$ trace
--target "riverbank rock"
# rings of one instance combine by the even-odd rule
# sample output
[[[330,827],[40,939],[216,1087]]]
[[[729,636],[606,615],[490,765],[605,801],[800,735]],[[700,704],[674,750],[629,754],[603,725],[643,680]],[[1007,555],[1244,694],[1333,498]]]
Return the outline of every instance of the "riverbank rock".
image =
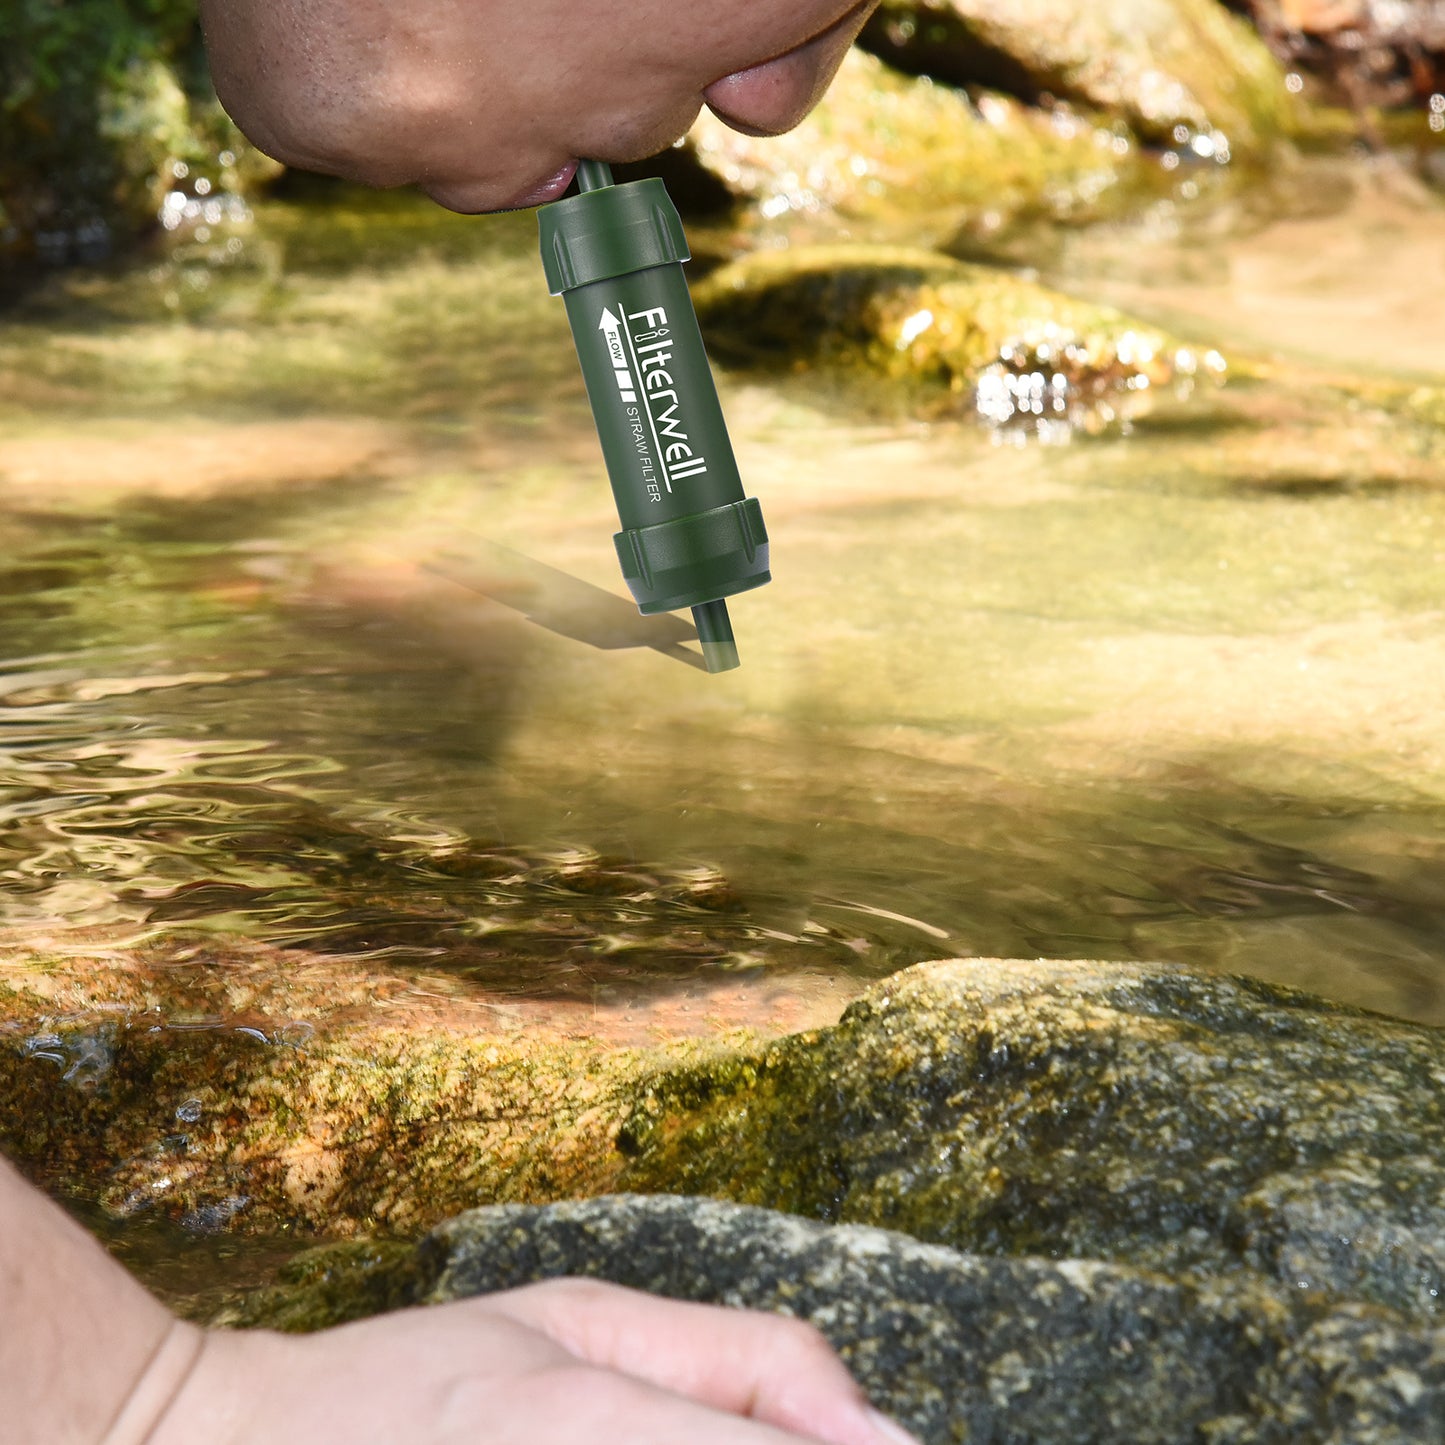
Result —
[[[993,425],[1018,431],[1097,430],[1140,413],[1162,389],[1190,390],[1197,380],[1222,376],[1223,357],[1181,345],[1162,332],[1108,308],[1084,303],[998,269],[964,263],[927,251],[840,245],[754,253],[711,274],[697,291],[696,302],[713,350],[734,365],[789,372],[815,371],[846,383],[863,379],[870,403],[927,416],[971,410]]]
[[[817,109],[796,129],[779,137],[745,137],[705,112],[689,134],[689,149],[705,172],[721,183],[743,209],[736,225],[750,244],[844,239],[938,245],[957,240],[995,241],[1017,227],[1049,223],[1080,224],[1119,215],[1170,193],[1174,180],[1156,159],[1141,155],[1123,128],[1100,116],[1060,110],[1051,114],[992,91],[973,98],[961,90],[900,74],[855,48]]]
[[[222,1307],[217,1322],[301,1329],[564,1275],[589,1275],[680,1298],[779,1311],[811,1320],[833,1341],[874,1399],[928,1441],[1141,1442],[1401,1442],[1435,1438],[1445,1427],[1445,1330],[1439,1321],[1444,1210],[1445,1038],[1439,1033],[1262,984],[1166,966],[959,959],[907,969],[851,1005],[838,1024],[648,1076],[616,1138],[618,1196],[561,1205],[481,1208],[439,1226],[417,1244],[358,1244],[314,1253],[288,1265],[282,1283]]]
[[[334,1239],[380,1231],[411,1235],[464,1208],[500,1200],[539,1201],[605,1192],[627,1160],[612,1147],[617,1130],[650,1075],[717,1048],[729,1052],[754,1036],[739,1025],[776,1032],[837,1012],[771,987],[739,990],[714,977],[694,987],[652,984],[646,1002],[605,987],[588,998],[502,995],[444,974],[397,970],[234,940],[20,960],[0,954],[0,1150],[50,1192],[84,1201],[113,1219],[168,1220],[193,1233],[240,1232]]]
[[[872,1398],[931,1445],[1028,1440],[1037,1445],[1202,1440],[1240,1445],[1425,1440],[1445,1429],[1445,1329],[1409,1324],[1385,1311],[1285,1299],[1244,1281],[1191,1283],[1123,1266],[1076,1260],[990,1258],[921,1243],[903,1234],[857,1226],[830,1227],[765,1210],[701,1199],[623,1196],[545,1207],[501,1207],[476,1210],[437,1228],[411,1252],[350,1249],[293,1265],[294,1287],[251,1300],[251,1321],[297,1329],[394,1305],[434,1303],[565,1275],[593,1276],[675,1298],[781,1312],[808,1320],[828,1337]]]
[[[89,1191],[114,1213],[160,1210],[197,1228],[287,1229],[323,1236],[414,1233],[461,1209],[484,1203],[538,1203],[612,1192],[707,1195],[829,1222],[878,1225],[971,1254],[1103,1261],[1191,1282],[1234,1281],[1313,1305],[1371,1305],[1430,1322],[1440,1314],[1445,1268],[1445,1047],[1442,1034],[1253,981],[1153,965],[965,960],[915,966],[868,991],[832,1026],[765,1041],[743,1035],[628,1049],[548,1021],[543,1006],[501,1028],[470,1016],[407,1019],[404,982],[386,988],[325,960],[309,962],[310,988],[331,997],[334,1027],[309,1031],[298,999],[289,1025],[120,1012],[22,1022],[8,993],[0,1059],[5,1151],[53,1189]]]
[[[117,1012],[48,1016],[7,1030],[0,1051],[0,1094],[7,1110],[0,1143],[19,1167],[54,1192],[94,1199],[112,1217],[163,1215],[200,1234],[229,1229],[334,1237],[381,1229],[414,1232],[459,1209],[496,1198],[546,1199],[591,1193],[610,1186],[617,1106],[606,1103],[637,1057],[555,1037],[539,1044],[504,1035],[417,1037],[403,1027],[357,1027],[331,1036],[295,1019],[279,1026],[256,1019]]]
[[[960,86],[983,85],[1035,104],[1047,97],[1120,118],[1142,141],[1225,163],[1232,159],[1262,161],[1293,127],[1293,103],[1280,68],[1258,36],[1215,0],[1125,0],[1105,6],[1082,0],[884,0],[864,34],[863,43],[895,67]]]

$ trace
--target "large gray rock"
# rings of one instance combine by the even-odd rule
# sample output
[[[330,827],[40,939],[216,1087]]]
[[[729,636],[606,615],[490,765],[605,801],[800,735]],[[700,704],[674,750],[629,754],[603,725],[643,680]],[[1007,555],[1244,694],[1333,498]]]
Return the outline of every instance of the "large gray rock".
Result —
[[[475,1210],[433,1231],[391,1276],[389,1303],[439,1302],[565,1275],[589,1275],[676,1298],[783,1312],[812,1322],[833,1342],[873,1400],[932,1444],[1029,1441],[1039,1445],[1205,1441],[1215,1445],[1276,1445],[1303,1441],[1357,1445],[1437,1439],[1445,1432],[1445,1330],[1409,1325],[1383,1311],[1287,1301],[1248,1283],[1192,1284],[1106,1263],[970,1256],[887,1231],[855,1226],[830,1227],[759,1209],[688,1198],[619,1196],[547,1207],[503,1206]],[[369,1298],[383,1297],[373,1270]]]
[[[1445,1237],[1445,1035],[1260,983],[1156,965],[974,959],[919,965],[872,989],[834,1026],[635,1077],[605,1172],[618,1195],[579,1203],[484,1207],[441,1225],[419,1243],[355,1244],[298,1262],[281,1288],[232,1304],[221,1321],[306,1329],[396,1306],[437,1301],[566,1274],[590,1275],[681,1298],[783,1311],[811,1320],[835,1343],[872,1396],[930,1442],[1197,1442],[1201,1445],[1368,1444],[1445,1439],[1445,1325],[1439,1320]]]

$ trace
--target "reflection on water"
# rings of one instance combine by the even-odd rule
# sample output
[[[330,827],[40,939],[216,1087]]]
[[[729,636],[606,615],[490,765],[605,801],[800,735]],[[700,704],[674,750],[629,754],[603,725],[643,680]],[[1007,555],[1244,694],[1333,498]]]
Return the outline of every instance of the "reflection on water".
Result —
[[[225,1220],[173,1222],[155,1214],[118,1221],[96,1206],[80,1201],[68,1201],[69,1209],[89,1231],[179,1313],[202,1322],[210,1318],[228,1293],[274,1282],[278,1270],[297,1253],[297,1245],[292,1239],[224,1233]]]
[[[1445,892],[1434,879],[1445,838],[1445,809],[1253,793],[1208,775],[1108,784],[1027,779],[880,753],[811,729],[798,739],[732,740],[713,757],[675,756],[658,776],[592,775],[585,748],[573,759],[544,748],[541,760],[466,728],[488,705],[452,668],[415,654],[384,668],[390,633],[355,651],[281,613],[238,661],[269,651],[289,666],[119,675],[119,662],[155,662],[147,652],[103,655],[104,672],[85,672],[77,655],[29,657],[0,676],[0,726],[6,743],[0,811],[0,912],[10,944],[29,936],[38,948],[219,933],[367,960],[379,970],[423,968],[473,982],[491,998],[591,998],[600,984],[629,998],[712,975],[842,974],[863,980],[936,955],[1174,957],[1268,973],[1429,1018],[1442,1017],[1437,941],[1445,927]],[[89,1062],[56,1042],[57,1060],[73,1070]],[[1378,854],[1359,863],[1361,834]]]

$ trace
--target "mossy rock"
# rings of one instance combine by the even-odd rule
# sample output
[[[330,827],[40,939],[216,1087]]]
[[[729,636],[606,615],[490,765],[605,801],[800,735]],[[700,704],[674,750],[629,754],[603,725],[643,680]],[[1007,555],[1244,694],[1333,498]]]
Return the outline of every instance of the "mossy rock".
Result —
[[[1123,214],[1172,190],[1173,180],[1155,159],[1141,155],[1122,128],[1092,114],[1050,114],[1006,96],[989,94],[973,99],[960,90],[901,75],[861,51],[853,50],[815,112],[784,136],[757,138],[741,135],[706,112],[689,135],[690,147],[701,165],[744,205],[741,225],[752,236],[797,242],[842,238],[936,246],[961,238],[995,242],[1013,228],[1040,223],[1080,224]]]
[[[1222,371],[1222,359],[1181,345],[1163,332],[1112,309],[1080,301],[997,269],[956,261],[932,252],[880,247],[832,246],[757,252],[714,272],[699,286],[695,299],[713,351],[733,365],[796,373],[815,371],[853,383],[881,408],[931,415],[976,408],[996,422],[1048,421],[1092,427],[1136,414],[1157,390]],[[1037,390],[1037,417],[1029,407]]]
[[[576,1203],[479,1208],[435,1228],[413,1248],[325,1250],[292,1263],[280,1285],[231,1303],[218,1322],[305,1330],[397,1306],[436,1303],[549,1278],[582,1274],[689,1300],[773,1310],[811,1320],[831,1339],[870,1394],[928,1441],[1188,1441],[1262,1445],[1302,1439],[1340,1445],[1438,1438],[1445,1426],[1445,1338],[1440,1303],[1445,1257],[1445,1034],[1255,982],[1157,965],[969,959],[916,966],[873,989],[832,1026],[637,1078],[633,1110],[614,1137],[616,1195]]]
[[[543,1199],[588,1194],[608,1188],[614,1171],[609,1146],[626,1090],[611,1105],[623,1078],[642,1064],[636,1051],[613,1052],[557,1041],[541,1047],[495,1039],[415,1038],[398,1028],[302,1037],[250,1026],[191,1027],[139,1017],[102,1021],[93,1016],[46,1025],[0,1052],[0,1095],[6,1100],[5,1152],[35,1178],[57,1192],[91,1194],[114,1216],[159,1211],[202,1233],[228,1228],[334,1236],[373,1231],[414,1232],[459,1209],[497,1198]]]
[[[694,1193],[760,1204],[823,1220],[875,1224],[964,1250],[996,1255],[1113,1260],[1179,1277],[1253,1276],[1302,1295],[1373,1303],[1432,1320],[1445,1309],[1445,1034],[1341,1007],[1292,990],[1165,966],[980,960],[921,965],[897,975],[849,1008],[836,1028],[781,1040],[752,1055],[654,1078],[617,1140],[633,1162],[618,1177],[618,1188]]]
[[[548,1200],[606,1192],[625,1160],[611,1147],[617,1128],[654,1072],[733,1045],[687,1040],[635,1048],[588,1037],[540,1008],[519,1012],[502,1003],[415,997],[408,977],[324,957],[234,943],[10,963],[0,994],[0,1149],[35,1181],[54,1193],[87,1201],[112,1218],[163,1218],[196,1233],[241,1232],[336,1239],[378,1233],[411,1235],[460,1210],[496,1200]]]
[[[1236,161],[1262,161],[1298,124],[1297,104],[1286,88],[1283,71],[1253,29],[1214,0],[1118,0],[1106,5],[1072,0],[884,0],[865,32],[863,43],[897,67],[963,86],[988,86],[1034,103],[1045,97],[1072,103],[1121,120],[1145,143],[1188,150],[1195,137],[1206,139],[1205,155],[1212,159],[1222,150]]]
[[[1445,1283],[1445,1035],[1256,982],[1159,965],[965,960],[914,966],[869,991],[833,1026],[764,1043],[744,1036],[646,1049],[608,1047],[533,1026],[507,1037],[359,1022],[315,1034],[121,1013],[53,1021],[40,1033],[13,994],[1,997],[0,1084],[5,1152],[52,1189],[96,1195],[113,1213],[160,1210],[198,1230],[247,1229],[322,1237],[413,1234],[475,1204],[544,1202],[624,1191],[712,1196],[829,1222],[877,1225],[973,1254],[1104,1261],[1185,1281],[1238,1280],[1293,1300],[1378,1306],[1418,1320],[1438,1317]]]

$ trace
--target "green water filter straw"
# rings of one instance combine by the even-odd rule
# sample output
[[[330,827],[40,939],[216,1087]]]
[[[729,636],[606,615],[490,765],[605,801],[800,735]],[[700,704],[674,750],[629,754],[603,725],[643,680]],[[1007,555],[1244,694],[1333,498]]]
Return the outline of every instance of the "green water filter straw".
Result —
[[[580,192],[539,209],[543,264],[550,292],[563,294],[622,527],[614,539],[625,579],[644,615],[691,607],[709,672],[720,672],[739,665],[725,599],[770,581],[768,543],[759,503],[745,496],[681,265],[690,255],[678,214],[660,179],[614,184],[607,165],[583,160],[578,173]]]

